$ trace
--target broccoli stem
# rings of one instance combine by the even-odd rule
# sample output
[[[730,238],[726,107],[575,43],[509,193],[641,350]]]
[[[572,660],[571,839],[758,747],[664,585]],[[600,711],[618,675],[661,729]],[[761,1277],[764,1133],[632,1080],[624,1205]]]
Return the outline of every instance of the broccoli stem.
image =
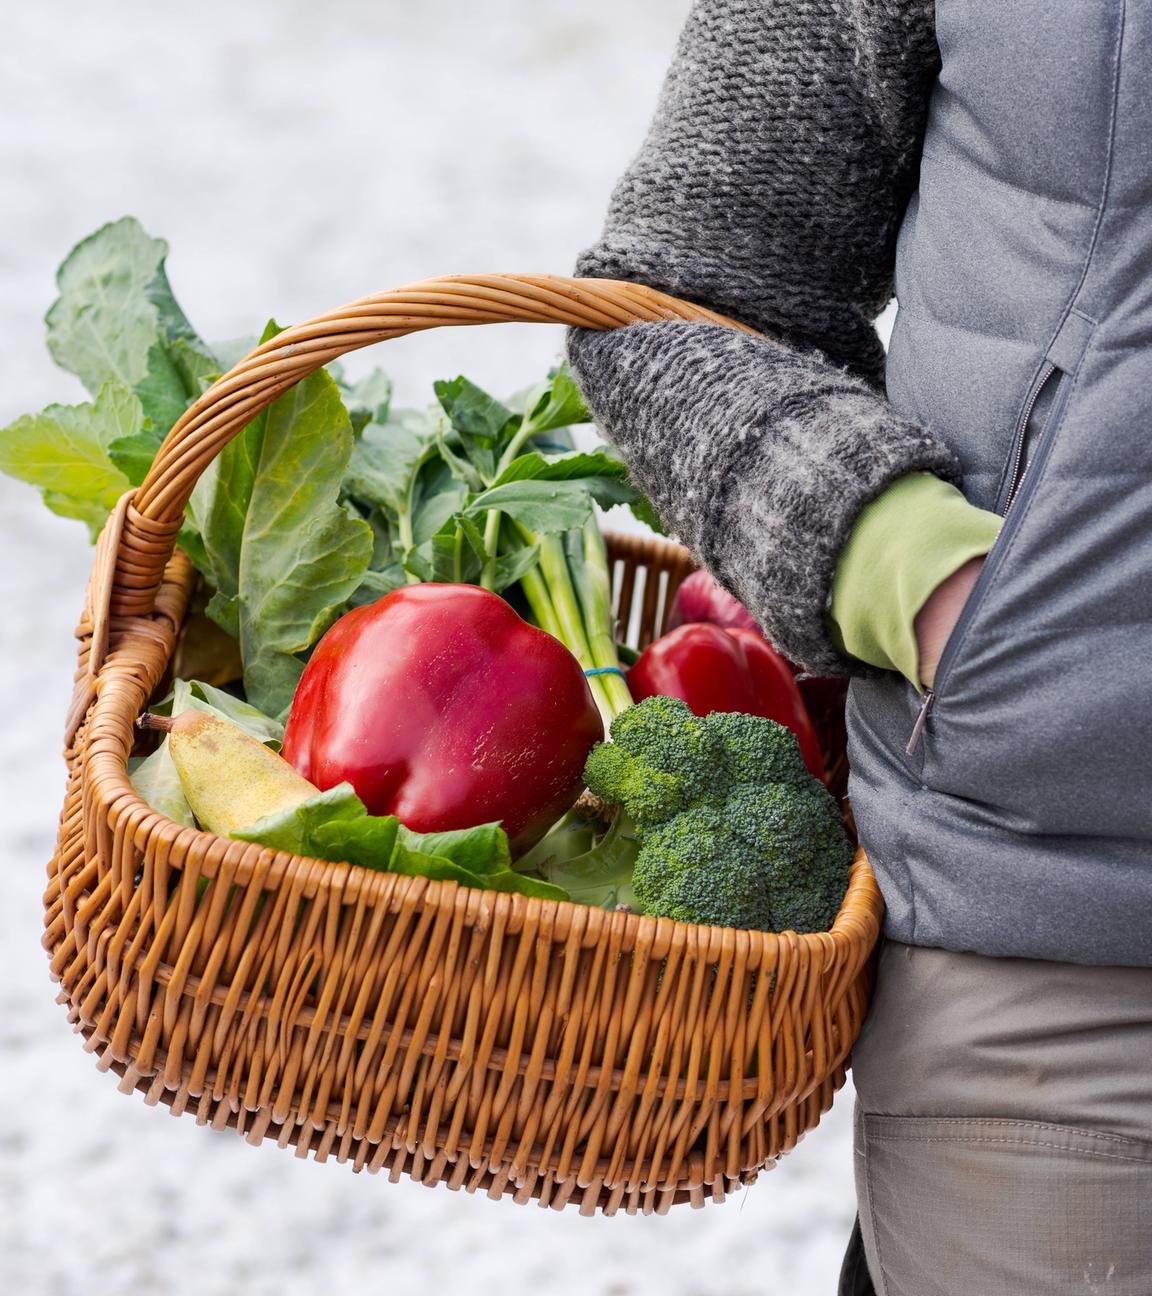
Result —
[[[514,860],[513,867],[519,872],[537,874],[543,878],[542,869],[555,866],[577,856],[585,854],[595,846],[596,826],[574,807],[557,821],[545,836],[525,853]]]
[[[600,842],[582,854],[566,858],[559,852],[549,858],[537,859],[534,866],[537,873],[546,880],[568,892],[570,900],[611,910],[622,904],[640,912],[640,907],[632,887],[633,868],[641,845],[634,826],[624,811],[619,810]],[[557,827],[562,832],[571,830],[564,819]],[[524,863],[522,859],[516,866],[519,870]]]

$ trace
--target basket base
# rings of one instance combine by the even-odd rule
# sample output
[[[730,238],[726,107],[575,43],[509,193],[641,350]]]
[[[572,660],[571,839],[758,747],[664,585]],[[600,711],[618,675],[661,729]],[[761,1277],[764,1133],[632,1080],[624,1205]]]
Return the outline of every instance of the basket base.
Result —
[[[612,1186],[599,1177],[582,1186],[575,1177],[562,1178],[531,1166],[516,1175],[508,1164],[494,1166],[482,1158],[475,1166],[470,1158],[450,1159],[442,1152],[430,1157],[420,1144],[410,1145],[396,1136],[375,1143],[340,1130],[335,1120],[320,1126],[295,1120],[279,1122],[268,1108],[251,1110],[226,1097],[217,1099],[209,1092],[193,1096],[186,1084],[171,1088],[160,1070],[150,1075],[112,1056],[111,1050],[80,1017],[63,992],[57,1000],[68,1007],[73,1029],[84,1038],[86,1050],[95,1054],[98,1069],[118,1076],[120,1093],[140,1093],[149,1106],[166,1106],[172,1116],[192,1115],[197,1124],[219,1131],[232,1130],[255,1147],[269,1139],[282,1148],[294,1148],[296,1157],[350,1164],[354,1172],[385,1173],[391,1183],[406,1175],[427,1187],[443,1186],[454,1191],[481,1192],[493,1200],[510,1198],[520,1205],[535,1202],[543,1208],[577,1207],[581,1215],[661,1215],[682,1204],[696,1209],[718,1202],[756,1181],[761,1171],[773,1169],[779,1157],[787,1154],[830,1107],[833,1094],[843,1085],[847,1068],[842,1066],[806,1101],[778,1117],[780,1154],[764,1165],[736,1176],[674,1188]]]

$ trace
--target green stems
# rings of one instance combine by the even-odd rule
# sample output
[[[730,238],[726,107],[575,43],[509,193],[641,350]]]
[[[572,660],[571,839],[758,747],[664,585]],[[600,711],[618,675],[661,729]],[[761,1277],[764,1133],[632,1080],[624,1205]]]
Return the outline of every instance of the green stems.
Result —
[[[517,528],[526,544],[540,542],[540,563],[520,581],[538,623],[565,644],[587,672],[607,668],[606,673],[590,675],[587,680],[607,730],[613,719],[633,702],[620,668],[613,632],[610,579],[606,551],[595,518],[591,516],[581,530],[538,537],[523,527]]]
[[[571,547],[579,548],[579,557],[569,562],[583,611],[583,619],[588,635],[590,655],[595,668],[609,668],[609,673],[596,677],[602,684],[614,717],[633,703],[625,678],[619,673],[620,665],[614,633],[611,584],[606,547],[596,519],[593,515],[586,522],[581,532],[570,532],[567,536]]]
[[[520,579],[520,585],[538,624],[568,647],[585,671],[605,671],[587,678],[607,730],[613,719],[633,702],[621,670],[614,635],[610,573],[604,541],[593,513],[579,530],[538,536],[521,525],[509,522],[525,545],[539,544],[539,562]],[[501,547],[502,513],[492,509],[485,520],[483,536],[484,560],[479,584],[494,590]],[[491,480],[497,480],[522,452],[537,431],[527,416],[501,456]]]
[[[413,523],[413,496],[415,488],[415,474],[409,485],[404,500],[404,507],[397,511],[396,518],[398,535],[405,562],[415,547]],[[419,583],[419,578],[405,568],[404,573],[405,582],[409,584]]]
[[[585,669],[595,668],[584,624],[582,610],[569,567],[563,534],[551,534],[541,537],[540,569],[552,597],[563,640]]]
[[[494,475],[494,479],[499,477],[512,463],[520,454],[530,440],[537,432],[537,428],[531,421],[526,413],[521,424],[501,456]]]
[[[565,642],[560,623],[557,617],[550,592],[540,571],[538,565],[521,577],[520,584],[538,625],[556,638]]]
[[[495,574],[502,515],[498,510],[491,510],[486,519],[484,534],[484,545],[487,556],[479,583],[485,588],[494,589]],[[485,486],[489,486],[508,469],[538,430],[526,414],[519,428],[503,452],[491,477],[485,480]]]
[[[489,512],[486,518],[483,538],[486,557],[480,579],[480,583],[483,588],[494,590],[502,516],[501,511],[493,509]]]

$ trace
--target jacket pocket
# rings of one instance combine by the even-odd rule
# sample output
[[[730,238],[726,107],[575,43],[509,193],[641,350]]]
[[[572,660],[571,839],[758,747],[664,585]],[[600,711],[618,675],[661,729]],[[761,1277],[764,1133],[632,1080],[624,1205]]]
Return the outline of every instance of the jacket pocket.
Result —
[[[932,687],[924,695],[905,749],[909,755],[915,752],[936,701],[946,693],[949,678],[962,651],[969,628],[984,601],[1016,531],[1027,510],[1027,503],[1041,476],[1072,385],[1072,374],[1046,359],[1032,382],[1020,413],[998,492],[997,510],[1005,520],[941,653]]]

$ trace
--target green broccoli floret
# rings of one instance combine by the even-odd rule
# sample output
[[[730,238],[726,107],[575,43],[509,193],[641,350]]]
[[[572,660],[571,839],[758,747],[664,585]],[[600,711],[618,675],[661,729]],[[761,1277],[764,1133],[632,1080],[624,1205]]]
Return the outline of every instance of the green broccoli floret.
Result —
[[[785,726],[757,716],[733,712],[712,712],[702,722],[723,747],[730,775],[734,782],[761,785],[765,783],[823,786],[809,773],[795,735]]]
[[[722,811],[713,805],[701,804],[686,810],[644,835],[633,877],[633,886],[639,907],[643,912],[687,922],[738,928],[761,929],[769,912],[765,888],[766,876],[762,857],[750,850],[735,849]]]
[[[610,725],[611,743],[598,744],[589,756],[584,778],[590,788],[612,804],[622,805],[640,828],[656,825],[681,809],[705,797],[719,767],[724,766],[724,748],[703,719],[696,717],[684,701],[657,695],[622,712]],[[611,793],[597,791],[600,786],[611,789]]]
[[[597,744],[590,753],[585,766],[584,777],[589,788],[603,787],[612,789],[611,804],[621,806],[638,825],[648,826],[660,823],[684,807],[686,789],[677,777],[646,766],[613,742]]]
[[[611,726],[612,742],[595,747],[584,772],[589,788],[605,801],[622,806],[634,821],[640,842],[633,879],[636,900],[645,913],[703,924],[766,930],[825,931],[835,918],[845,893],[852,854],[834,799],[805,766],[795,736],[786,727],[760,717],[719,712],[698,719],[682,701],[654,696],[625,711]]]
[[[761,787],[741,784],[726,801],[723,813],[734,839],[767,869],[764,892],[767,908],[765,930],[826,931],[835,919],[845,892],[853,850],[844,832],[834,799],[820,781],[808,774],[806,783],[780,784]]]

